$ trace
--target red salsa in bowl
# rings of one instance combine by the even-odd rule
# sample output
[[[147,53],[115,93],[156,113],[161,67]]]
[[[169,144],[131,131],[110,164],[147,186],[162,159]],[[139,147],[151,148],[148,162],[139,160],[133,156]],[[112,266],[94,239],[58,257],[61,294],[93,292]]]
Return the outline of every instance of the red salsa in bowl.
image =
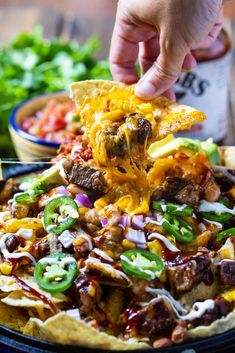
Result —
[[[82,134],[82,131],[79,117],[76,112],[74,102],[67,100],[69,101],[60,102],[55,99],[50,99],[47,103],[42,109],[38,110],[33,114],[23,118],[20,126],[23,131],[38,138],[43,139],[49,142],[52,142],[60,144],[62,143],[66,143],[71,135],[78,135]]]

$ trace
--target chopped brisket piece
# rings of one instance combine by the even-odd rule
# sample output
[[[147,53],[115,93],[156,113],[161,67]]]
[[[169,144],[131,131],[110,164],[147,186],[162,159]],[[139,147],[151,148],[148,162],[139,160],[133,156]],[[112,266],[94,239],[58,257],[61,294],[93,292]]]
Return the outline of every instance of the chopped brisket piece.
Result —
[[[220,279],[223,284],[228,285],[234,286],[235,284],[235,261],[227,260],[228,261],[224,260],[221,262],[220,269]]]
[[[98,304],[101,298],[102,292],[101,286],[99,284],[98,280],[96,280],[95,276],[90,276],[83,273],[78,276],[70,290],[71,297],[72,297],[74,302],[74,306],[79,308],[81,316],[87,316],[91,318],[96,320],[99,324],[103,325],[107,325],[107,318],[105,313]]]
[[[195,286],[201,282],[203,282],[208,285],[211,285],[213,282],[213,275],[211,269],[211,263],[210,259],[208,255],[200,255],[198,256],[194,256],[185,263],[178,265],[169,267],[167,270],[169,277],[170,282],[172,289],[178,293],[186,292],[191,290]]]
[[[192,322],[194,326],[207,326],[209,325],[216,320],[226,316],[233,310],[233,304],[222,298],[219,298],[215,299],[215,304],[213,309],[207,310],[201,318],[197,319]]]
[[[33,247],[33,251],[32,254],[35,258],[39,259],[45,256],[58,253],[65,252],[63,247],[61,243],[56,235],[48,234],[50,235],[48,235],[35,243],[34,243]]]
[[[72,167],[72,168],[70,172],[68,172],[69,182],[72,183],[76,184],[88,190],[100,193],[104,193],[106,188],[106,183],[103,175],[102,172],[92,167],[81,164],[77,164]]]
[[[18,190],[14,183],[14,180],[11,178],[7,180],[8,181],[2,180],[0,182],[0,204],[2,204],[7,203],[9,199],[11,199],[14,193],[14,192],[18,192]]]
[[[120,157],[124,157],[127,153],[127,145],[126,141],[125,136],[120,137],[115,135],[110,135],[112,136],[107,136],[106,141],[106,148],[109,158]]]
[[[175,201],[185,204],[193,206],[197,206],[199,204],[200,198],[201,189],[199,185],[195,185],[192,183],[190,184],[189,184],[180,190],[175,196]]]
[[[177,324],[177,320],[174,312],[170,303],[162,297],[158,297],[160,298],[153,299],[147,306],[142,309],[134,311],[127,309],[125,314],[127,327],[127,330],[134,330],[138,335],[143,337],[147,336],[164,335],[164,337],[170,336]]]
[[[139,118],[138,121],[138,135],[137,139],[138,143],[143,144],[147,141],[150,136],[151,138],[152,131],[152,127],[151,123],[147,120],[143,118]]]
[[[168,201],[172,201],[193,206],[198,206],[200,199],[201,189],[199,185],[193,183],[189,180],[183,178],[177,177],[167,177],[162,187],[155,190],[152,196],[152,199],[155,200],[162,198],[166,199]]]

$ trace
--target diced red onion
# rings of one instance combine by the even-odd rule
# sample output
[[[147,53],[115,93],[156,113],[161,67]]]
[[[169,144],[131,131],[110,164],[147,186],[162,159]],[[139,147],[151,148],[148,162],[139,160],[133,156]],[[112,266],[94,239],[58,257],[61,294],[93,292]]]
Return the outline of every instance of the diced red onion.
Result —
[[[160,212],[156,211],[154,213],[155,218],[156,216],[157,221],[161,222],[160,221],[162,220],[163,216]]]
[[[108,226],[108,218],[106,217],[102,219],[101,222],[101,223],[104,228],[107,224]]]
[[[83,207],[90,208],[92,207],[92,204],[89,199],[87,195],[85,194],[77,194],[75,198],[75,200],[79,207]]]
[[[81,319],[79,309],[71,309],[66,311],[67,315],[68,315],[75,319],[79,320]]]
[[[65,230],[62,234],[59,235],[58,239],[64,247],[65,248],[69,248],[73,243],[73,242],[75,239],[73,235],[69,230]]]
[[[139,229],[143,230],[145,225],[143,221],[143,215],[139,215],[137,216],[133,216],[132,221],[132,226],[136,229],[138,230]]]
[[[151,216],[152,217],[146,217],[145,219],[145,223],[150,223],[150,222],[155,220],[155,218]]]
[[[119,222],[120,225],[124,227],[130,227],[131,225],[131,217],[129,216],[121,216]]]
[[[145,246],[146,242],[145,233],[141,231],[136,230],[131,228],[127,228],[126,227],[125,238],[141,247],[147,247]]]
[[[64,186],[60,186],[56,188],[56,193],[64,195],[68,195],[69,193],[66,187]]]

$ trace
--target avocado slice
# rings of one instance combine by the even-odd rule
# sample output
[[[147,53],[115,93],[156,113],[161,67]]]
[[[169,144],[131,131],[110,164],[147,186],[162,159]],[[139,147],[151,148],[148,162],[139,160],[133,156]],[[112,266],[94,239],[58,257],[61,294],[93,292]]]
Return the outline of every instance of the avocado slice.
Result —
[[[208,157],[208,158],[212,164],[219,164],[221,159],[219,153],[217,144],[213,143],[213,142],[212,138],[209,138],[208,140],[201,142],[201,149],[205,151]]]
[[[149,148],[148,152],[150,156],[151,157],[155,159],[165,157],[176,152],[180,149],[184,149],[187,154],[187,150],[190,154],[197,152],[200,148],[200,141],[187,138],[180,137],[178,138],[174,138],[172,134],[164,139],[156,142],[152,144]]]
[[[32,184],[30,188],[32,190],[38,195],[49,191],[54,188],[66,184],[66,180],[63,175],[62,176],[60,169],[56,166],[54,166],[49,169],[43,172]]]
[[[190,155],[195,153],[201,150],[205,151],[211,163],[216,164],[220,163],[220,157],[217,146],[211,138],[205,141],[201,141],[196,139],[184,138],[185,137],[174,138],[173,135],[169,135],[164,139],[156,142],[152,144],[149,148],[148,153],[153,159],[162,158],[172,154],[178,151],[179,149],[184,151],[185,153]]]
[[[39,177],[35,178],[31,185],[30,186],[26,192],[20,193],[15,194],[14,200],[18,203],[24,204],[28,204],[33,203],[37,201],[37,197],[42,194],[48,192],[52,189],[59,186],[67,184],[66,180],[62,174],[60,169],[58,166],[54,166],[49,169],[43,172]]]

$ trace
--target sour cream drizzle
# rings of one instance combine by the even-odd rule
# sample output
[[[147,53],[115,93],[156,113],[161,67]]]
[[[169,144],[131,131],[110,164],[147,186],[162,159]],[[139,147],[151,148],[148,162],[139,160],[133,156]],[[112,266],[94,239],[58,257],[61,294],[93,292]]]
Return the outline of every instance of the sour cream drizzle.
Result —
[[[158,239],[163,242],[167,249],[168,249],[172,252],[180,252],[180,250],[171,243],[166,237],[161,234],[157,233],[153,233],[147,238],[150,240],[154,239]]]
[[[106,263],[102,263],[100,259],[92,257],[89,257],[85,262],[86,265],[90,263],[92,264],[96,263],[100,263],[103,267],[104,268],[108,269],[106,270],[110,270],[114,273],[113,274],[117,273],[116,274],[125,279],[130,283],[130,280],[126,274],[121,271],[118,270],[113,268],[112,265]],[[86,272],[87,270],[87,266],[83,267],[85,268],[80,269],[81,272]]]
[[[95,253],[99,256],[106,260],[110,262],[113,262],[113,259],[109,256],[103,251],[97,248],[94,248],[93,251]]]
[[[209,220],[205,219],[203,220],[210,224],[216,225],[218,228],[222,229],[223,227],[223,225],[221,223]]]
[[[187,207],[189,207],[185,204],[183,204],[179,206],[176,208],[176,211],[182,211]]]
[[[211,310],[214,309],[215,303],[214,305],[214,300],[210,299],[208,299],[202,302],[195,302],[192,307],[192,311],[187,314],[183,316],[179,315],[180,318],[184,320],[188,320],[191,321],[195,319],[200,318],[207,310]]]
[[[146,291],[149,292],[149,293],[159,295],[165,298],[171,305],[177,317],[183,320],[191,321],[195,319],[200,318],[207,310],[211,310],[214,308],[215,304],[214,305],[214,300],[210,299],[208,299],[202,302],[195,302],[192,307],[191,311],[187,314],[186,315],[187,310],[181,306],[181,304],[174,299],[169,292],[164,289],[153,289],[147,286]],[[181,315],[180,312],[183,314],[185,314],[185,315]]]
[[[35,264],[36,264],[36,260],[35,259],[30,253],[26,252],[9,253],[7,249],[5,250],[2,251],[2,252],[4,256],[4,258],[13,259],[17,259],[23,257],[27,257]]]
[[[36,264],[36,260],[35,259],[30,253],[26,252],[20,252],[10,253],[7,248],[6,245],[6,241],[10,234],[11,233],[7,233],[3,235],[3,236],[0,240],[0,250],[3,255],[4,258],[9,259],[15,259],[23,257],[27,257],[35,264]]]
[[[219,214],[224,213],[229,213],[235,215],[235,207],[232,209],[229,208],[224,205],[224,204],[216,202],[209,202],[205,200],[200,201],[199,210],[201,212],[214,212]]]
[[[79,234],[79,238],[80,237],[87,241],[88,246],[88,250],[91,251],[93,249],[93,245],[91,240],[89,236],[90,235],[85,234],[85,232],[81,234]]]
[[[31,229],[20,228],[15,234],[16,236],[20,236],[27,240],[30,239],[31,239],[31,238],[33,234],[33,230]]]
[[[60,258],[62,259],[58,261],[58,259],[57,258],[53,258],[52,256],[52,258],[46,257],[47,258],[43,258],[38,262],[44,265],[45,264],[58,264],[63,266],[67,264],[70,264],[76,262],[75,258],[71,257]]]
[[[158,289],[147,287],[145,290],[149,293],[155,295],[160,295],[166,297],[167,297],[168,301],[170,300],[172,305],[174,306],[176,310],[182,313],[186,313],[187,311],[179,302],[175,300],[169,292],[165,289]]]

